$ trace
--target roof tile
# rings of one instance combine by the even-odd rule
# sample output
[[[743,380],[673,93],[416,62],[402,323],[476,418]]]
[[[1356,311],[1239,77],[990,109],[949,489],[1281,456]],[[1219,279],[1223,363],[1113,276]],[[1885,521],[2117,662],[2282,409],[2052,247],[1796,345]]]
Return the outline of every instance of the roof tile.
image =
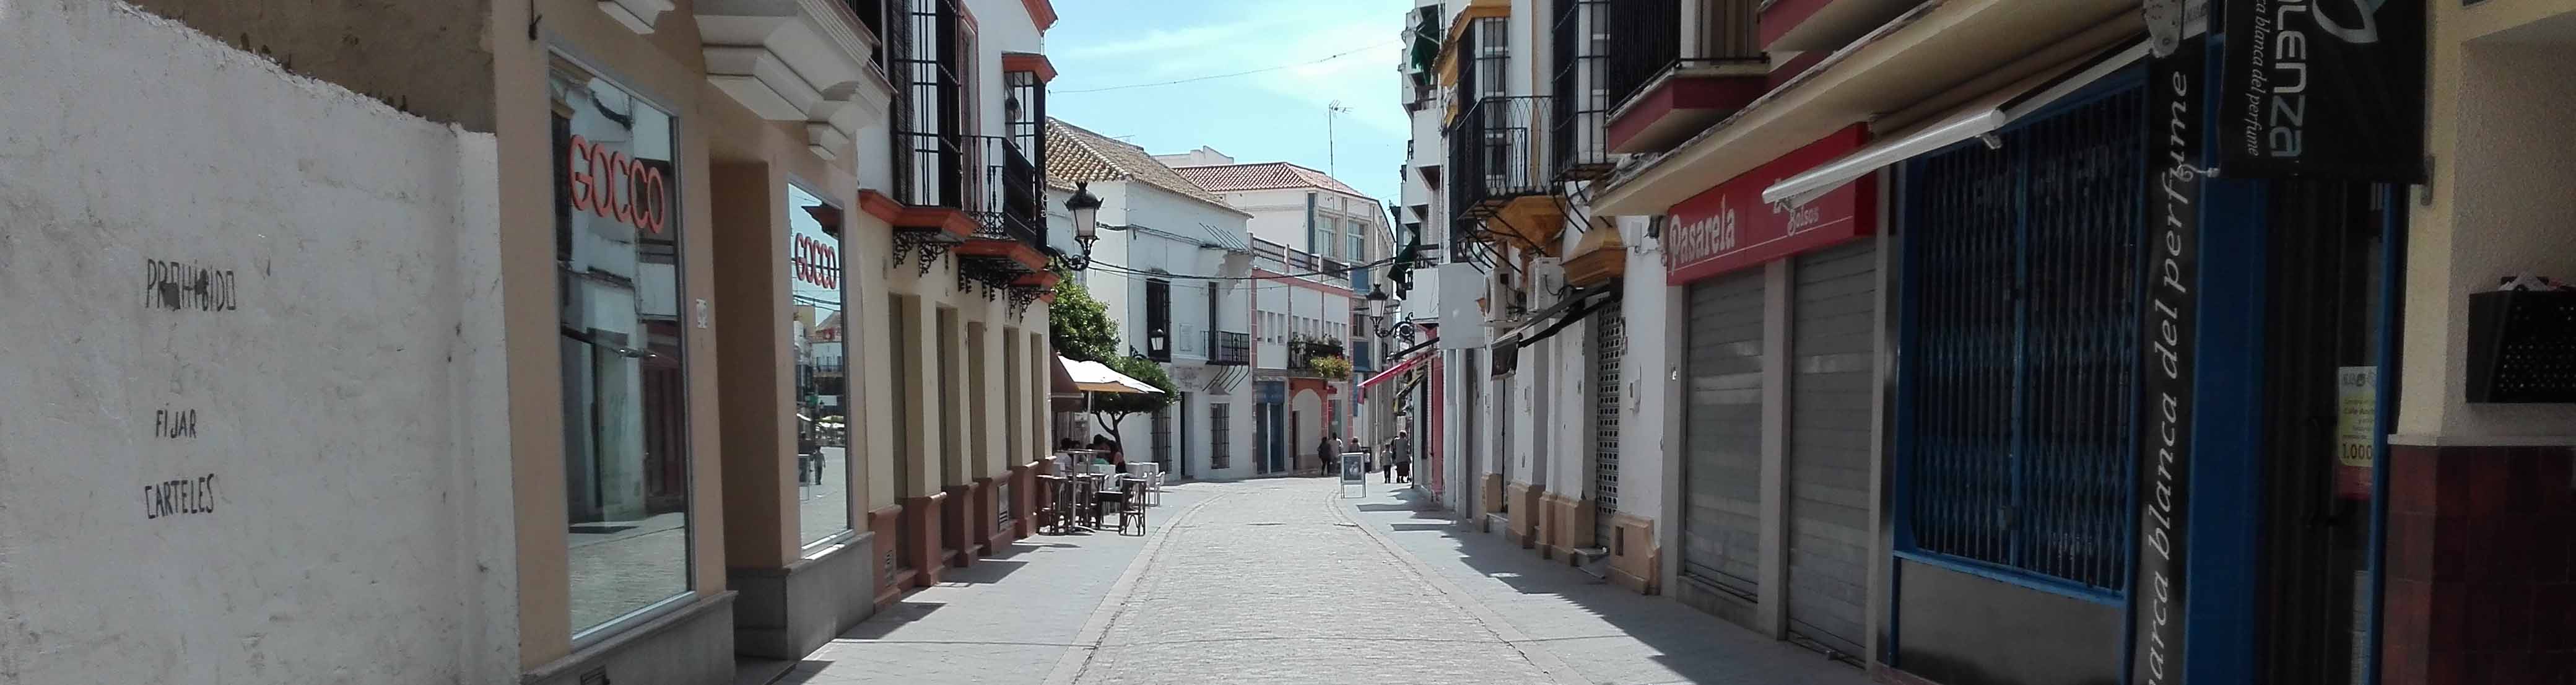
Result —
[[[1369,197],[1321,171],[1286,162],[1261,163],[1184,167],[1175,170],[1181,175],[1207,189],[1220,192],[1288,188],[1315,188],[1331,190],[1361,197]]]
[[[1046,173],[1050,183],[1065,186],[1084,181],[1135,180],[1240,213],[1218,196],[1155,159],[1140,147],[1110,138],[1054,118],[1048,118]]]

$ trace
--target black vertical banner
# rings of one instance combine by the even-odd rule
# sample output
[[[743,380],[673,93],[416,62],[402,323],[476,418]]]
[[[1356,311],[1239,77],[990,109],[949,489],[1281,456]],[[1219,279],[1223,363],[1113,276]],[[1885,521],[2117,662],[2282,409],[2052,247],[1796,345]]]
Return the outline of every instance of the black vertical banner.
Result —
[[[2230,177],[2311,176],[2385,182],[2415,182],[2423,179],[2426,13],[2425,0],[2228,0],[2224,10],[2223,92],[2216,159],[2220,173]]]
[[[2206,36],[2187,37],[2171,55],[2152,59],[2148,83],[2149,167],[2144,244],[2146,291],[2139,345],[2142,357],[2136,456],[2138,521],[2135,575],[2130,588],[2134,617],[2131,685],[2172,685],[2183,682],[2187,503],[2194,357],[2191,346],[2196,329],[2197,255],[2203,180]]]

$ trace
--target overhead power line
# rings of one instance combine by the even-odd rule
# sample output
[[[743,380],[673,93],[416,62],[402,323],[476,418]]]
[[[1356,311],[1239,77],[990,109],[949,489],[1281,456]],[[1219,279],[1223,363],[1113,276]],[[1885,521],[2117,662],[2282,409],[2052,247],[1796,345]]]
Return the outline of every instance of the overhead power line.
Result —
[[[1307,61],[1280,65],[1244,71],[1210,75],[1163,81],[1084,89],[1050,90],[1049,95],[1089,93],[1171,85],[1250,75],[1321,63],[1345,57],[1362,52],[1394,44],[1401,41],[1391,40]]]

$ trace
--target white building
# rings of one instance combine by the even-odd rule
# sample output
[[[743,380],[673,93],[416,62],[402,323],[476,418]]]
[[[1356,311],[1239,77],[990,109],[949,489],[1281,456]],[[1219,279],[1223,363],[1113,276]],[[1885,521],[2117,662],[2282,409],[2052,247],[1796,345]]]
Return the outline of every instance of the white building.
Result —
[[[1375,372],[1386,347],[1376,332],[1382,323],[1366,319],[1366,297],[1381,285],[1382,264],[1395,250],[1387,213],[1380,202],[1320,171],[1286,162],[1242,163],[1209,147],[1156,158],[1252,217],[1249,224],[1254,241],[1254,274],[1262,278],[1257,299],[1256,429],[1263,473],[1313,467],[1318,446],[1326,435],[1343,439],[1348,450],[1384,440],[1365,418],[1372,409],[1357,391],[1358,380]],[[1350,375],[1326,377],[1311,369],[1308,359],[1341,355],[1352,363]]]
[[[1160,361],[1179,388],[1180,400],[1159,413],[1128,417],[1117,429],[1131,460],[1162,462],[1167,472],[1184,479],[1236,480],[1259,472],[1252,458],[1251,302],[1256,286],[1247,213],[1233,208],[1135,146],[1058,120],[1049,120],[1047,157],[1050,205],[1057,212],[1079,183],[1101,200],[1099,241],[1092,248],[1091,266],[1077,277],[1117,324],[1128,352]],[[1064,245],[1069,254],[1079,252],[1079,246]],[[1050,234],[1071,236],[1070,227]]]

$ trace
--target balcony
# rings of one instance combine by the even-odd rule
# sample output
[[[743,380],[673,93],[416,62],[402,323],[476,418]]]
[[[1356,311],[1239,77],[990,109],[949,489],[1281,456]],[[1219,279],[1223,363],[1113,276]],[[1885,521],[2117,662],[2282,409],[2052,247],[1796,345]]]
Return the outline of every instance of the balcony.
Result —
[[[1342,343],[1331,339],[1300,337],[1290,341],[1287,346],[1288,360],[1287,371],[1292,375],[1320,378],[1337,378],[1327,375],[1317,368],[1316,360],[1330,358],[1346,358]]]
[[[1486,97],[1469,106],[1451,123],[1446,132],[1450,147],[1449,162],[1455,181],[1450,191],[1452,216],[1481,218],[1493,214],[1504,204],[1518,197],[1550,194],[1552,185],[1541,171],[1545,161],[1539,138],[1548,114],[1549,98],[1542,96]]]
[[[1211,348],[1213,352],[1209,359],[1209,365],[1230,366],[1243,366],[1251,364],[1251,339],[1249,333],[1225,331],[1211,331]]]
[[[1605,138],[1606,120],[1611,105],[1606,68],[1611,44],[1608,32],[1611,0],[1560,0],[1551,29],[1553,53],[1560,56],[1558,71],[1553,78],[1554,97],[1550,129],[1550,148],[1555,155],[1551,178],[1560,181],[1580,181],[1601,178],[1613,168]]]
[[[1024,278],[1044,272],[1047,263],[1042,191],[1034,165],[1012,140],[999,136],[982,136],[897,133],[895,137],[899,173],[894,196],[910,213],[930,219],[915,225],[898,224],[896,228],[944,233],[957,241],[953,251],[960,259],[961,279],[973,278],[994,287],[1016,284]]]
[[[1467,240],[1501,239],[1513,245],[1553,255],[1558,251],[1554,238],[1563,228],[1563,213],[1545,150],[1539,143],[1551,111],[1550,98],[1542,96],[1486,97],[1459,114],[1447,129],[1452,180],[1447,192],[1451,202],[1450,215]]]
[[[892,86],[879,65],[871,64],[880,42],[848,0],[699,0],[694,8],[710,83],[762,118],[775,121],[805,122],[810,150],[828,159],[854,153],[853,135],[880,120],[891,98]]]
[[[1604,60],[1604,83],[1612,103],[1604,135],[1608,153],[1643,153],[1664,151],[1749,104],[1768,90],[1769,64],[1755,37],[1754,8],[1757,0],[1709,0],[1706,4],[1713,16],[1706,17],[1688,55],[1684,51],[1679,1],[1618,2],[1608,13],[1607,43],[1617,46]]]

